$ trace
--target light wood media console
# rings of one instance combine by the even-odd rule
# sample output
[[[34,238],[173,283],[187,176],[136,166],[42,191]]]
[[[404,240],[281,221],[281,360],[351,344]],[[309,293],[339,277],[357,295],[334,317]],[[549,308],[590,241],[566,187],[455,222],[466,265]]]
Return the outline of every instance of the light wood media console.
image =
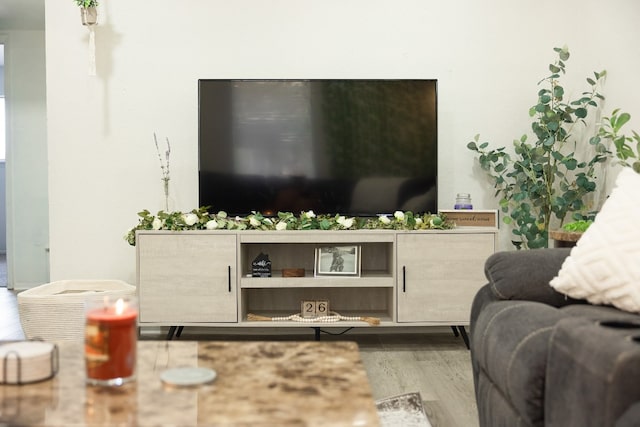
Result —
[[[172,338],[176,326],[247,327],[314,327],[317,334],[320,327],[368,327],[367,323],[360,321],[342,321],[335,323],[303,323],[292,321],[254,321],[246,319],[249,313],[267,317],[286,316],[300,312],[301,300],[329,299],[331,310],[346,316],[366,316],[380,318],[380,327],[450,325],[464,334],[464,326],[469,324],[470,306],[476,292],[485,282],[484,261],[496,251],[498,229],[489,226],[449,230],[408,231],[392,230],[294,231],[137,231],[137,278],[140,309],[139,326],[170,326]],[[314,276],[315,249],[319,247],[359,245],[361,249],[361,273],[359,277],[343,276]],[[251,277],[251,263],[259,253],[268,254],[272,263],[272,277]],[[282,268],[305,268],[305,277],[282,277]]]

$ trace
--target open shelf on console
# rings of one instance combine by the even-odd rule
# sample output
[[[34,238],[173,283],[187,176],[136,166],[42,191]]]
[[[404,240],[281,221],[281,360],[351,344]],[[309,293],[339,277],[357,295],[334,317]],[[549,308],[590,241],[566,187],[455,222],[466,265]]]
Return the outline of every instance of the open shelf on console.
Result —
[[[252,273],[252,261],[261,254],[267,254],[271,263],[272,276],[270,279],[282,278],[282,270],[288,268],[305,269],[305,277],[297,278],[285,278],[292,283],[298,279],[303,279],[301,283],[310,278],[314,278],[316,255],[316,250],[321,247],[342,246],[360,246],[360,276],[369,279],[387,278],[391,287],[394,273],[393,252],[394,254],[393,242],[343,242],[329,241],[320,243],[242,243],[240,247],[241,277],[241,287],[252,286],[253,280],[247,280]],[[336,281],[352,280],[358,277],[334,275],[318,277],[319,280],[332,279]]]
[[[329,310],[345,316],[371,316],[381,318],[381,320],[390,321],[394,318],[393,311],[393,288],[363,286],[355,288],[292,287],[278,288],[260,288],[242,289],[241,306],[242,319],[246,320],[248,313],[272,317],[280,317],[300,313],[302,300],[329,300]]]
[[[372,326],[362,320],[342,320],[334,322],[302,322],[291,320],[264,321],[260,320],[249,320],[245,314],[240,322],[255,327],[321,327],[325,328],[334,327],[365,327]],[[387,311],[340,311],[339,315],[350,317],[366,317],[375,318],[380,320],[380,326],[393,326],[393,320]],[[273,318],[274,317],[287,317],[294,313],[287,311],[280,311],[269,310],[265,311],[252,311],[251,313],[255,315]]]

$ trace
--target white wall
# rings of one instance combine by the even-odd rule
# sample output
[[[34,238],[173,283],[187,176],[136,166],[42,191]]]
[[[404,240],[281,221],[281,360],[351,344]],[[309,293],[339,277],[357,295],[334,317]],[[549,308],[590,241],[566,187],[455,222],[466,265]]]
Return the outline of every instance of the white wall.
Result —
[[[594,70],[608,69],[607,107],[621,106],[634,115],[636,128],[640,130],[640,89],[636,82],[640,53],[636,46],[640,30],[635,21],[640,14],[640,1],[616,0],[606,4],[598,0],[515,2],[511,0],[459,1],[453,2],[418,0],[241,0],[158,0],[151,3],[111,0],[100,5],[97,31],[97,77],[87,76],[87,30],[80,25],[77,9],[71,5],[46,2],[46,37],[49,158],[51,279],[88,278],[115,278],[135,282],[135,250],[122,240],[123,233],[137,222],[136,212],[146,208],[154,211],[161,208],[160,171],[152,139],[153,132],[172,141],[172,187],[177,209],[190,210],[197,205],[197,78],[439,78],[439,208],[451,208],[456,192],[471,192],[476,208],[496,208],[492,190],[465,145],[477,133],[503,146],[529,129],[528,108],[536,102],[537,82],[547,74],[547,65],[555,59],[552,48],[567,43],[573,55],[568,64],[567,89],[583,90],[584,78]]]

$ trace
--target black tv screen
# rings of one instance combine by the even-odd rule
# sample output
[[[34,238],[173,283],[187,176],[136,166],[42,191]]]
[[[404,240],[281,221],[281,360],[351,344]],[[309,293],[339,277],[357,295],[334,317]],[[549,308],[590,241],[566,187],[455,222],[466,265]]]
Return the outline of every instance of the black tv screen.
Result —
[[[240,80],[200,79],[199,84],[199,204],[215,211],[223,210],[232,215],[246,215],[253,211],[275,216],[279,211],[296,213],[311,210],[318,214],[342,214],[352,216],[369,216],[392,213],[399,210],[421,213],[437,211],[437,80]]]

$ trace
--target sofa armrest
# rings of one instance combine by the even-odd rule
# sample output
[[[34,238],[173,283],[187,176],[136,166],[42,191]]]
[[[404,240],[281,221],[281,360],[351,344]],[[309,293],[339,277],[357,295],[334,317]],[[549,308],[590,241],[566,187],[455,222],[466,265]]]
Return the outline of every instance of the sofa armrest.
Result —
[[[573,303],[583,302],[571,299],[553,289],[549,283],[558,273],[565,259],[570,254],[570,248],[549,248],[542,249],[498,252],[489,257],[485,264],[485,274],[489,282],[489,286],[493,295],[499,300],[521,300],[536,301],[558,307]]]

